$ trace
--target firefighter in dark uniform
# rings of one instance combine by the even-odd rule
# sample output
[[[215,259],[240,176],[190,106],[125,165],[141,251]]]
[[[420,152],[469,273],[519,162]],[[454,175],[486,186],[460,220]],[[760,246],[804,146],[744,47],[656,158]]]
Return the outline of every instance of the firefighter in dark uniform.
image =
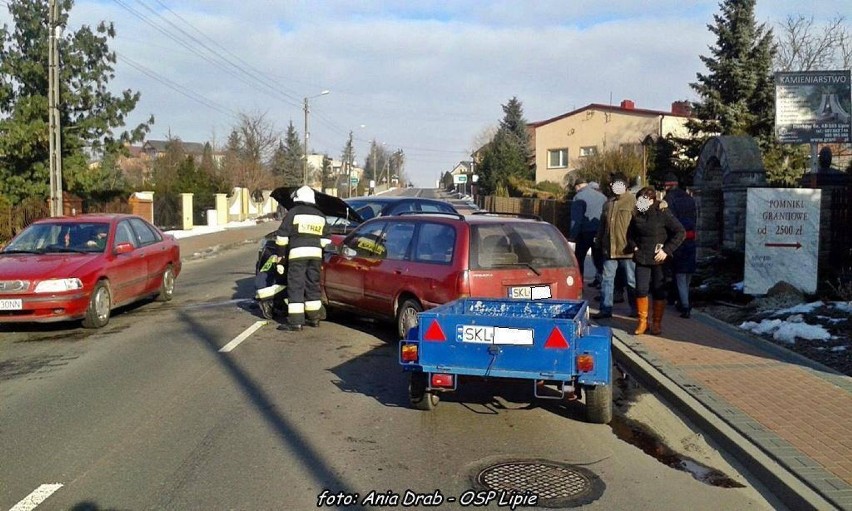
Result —
[[[287,285],[288,313],[287,322],[277,328],[283,331],[301,331],[304,324],[314,327],[318,327],[322,318],[322,309],[320,283],[320,276],[323,252],[323,248],[330,243],[325,216],[315,205],[314,191],[309,186],[302,186],[294,192],[293,198],[295,206],[288,211],[276,234],[276,245],[279,256],[287,256]]]

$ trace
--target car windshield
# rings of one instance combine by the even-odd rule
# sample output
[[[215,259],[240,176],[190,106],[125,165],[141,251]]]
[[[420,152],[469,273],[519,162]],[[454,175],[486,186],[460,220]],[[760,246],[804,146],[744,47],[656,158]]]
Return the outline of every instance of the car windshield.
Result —
[[[362,199],[363,200],[346,200],[347,204],[353,209],[365,220],[373,218],[380,215],[384,205],[382,202],[366,200]]]
[[[501,224],[486,224],[472,226],[470,258],[470,268],[475,269],[489,269],[514,266],[526,266],[536,270],[540,268],[573,267],[573,261],[569,254],[569,249],[560,232],[550,224],[526,222],[509,222]]]
[[[60,223],[40,223],[30,225],[10,242],[3,250],[4,253],[80,253],[103,252],[106,247],[106,241],[109,230],[109,225],[105,223],[84,222],[76,223]]]

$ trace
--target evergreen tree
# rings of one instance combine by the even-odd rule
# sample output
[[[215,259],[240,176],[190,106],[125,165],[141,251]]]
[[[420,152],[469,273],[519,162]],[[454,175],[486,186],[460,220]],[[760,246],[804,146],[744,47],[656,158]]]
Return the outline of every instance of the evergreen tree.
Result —
[[[334,184],[332,170],[332,161],[330,157],[326,154],[322,158],[321,175],[321,187],[324,189],[329,188],[333,188]]]
[[[522,105],[514,96],[507,104],[502,106],[504,115],[496,134],[481,153],[478,169],[480,192],[484,194],[491,194],[508,195],[509,178],[524,180],[534,177],[534,170],[530,165],[532,160],[531,156],[530,139],[527,129],[527,123],[523,117]]]
[[[16,203],[26,196],[47,196],[49,191],[48,95],[49,91],[48,69],[49,35],[48,0],[10,0],[6,3],[14,26],[0,28],[0,194],[6,194]],[[116,35],[112,23],[102,22],[96,27],[83,26],[76,31],[67,33],[58,39],[59,61],[59,108],[63,165],[63,173],[68,173],[70,182],[81,182],[85,179],[78,176],[88,172],[86,150],[98,155],[116,155],[123,143],[140,141],[148,131],[152,118],[130,130],[116,134],[115,130],[124,126],[124,120],[137,104],[140,94],[127,89],[116,95],[108,91],[107,85],[114,77],[115,52],[109,49],[108,42]],[[57,0],[60,12],[58,26],[63,27],[68,25],[68,13],[73,5],[73,0]]]
[[[286,135],[286,142],[279,139],[279,142],[272,157],[272,170],[276,177],[278,182],[283,186],[294,186],[299,185],[303,182],[304,168],[304,163],[302,153],[302,146],[299,140],[299,136],[291,120]]]
[[[756,23],[754,12],[756,0],[722,0],[720,4],[721,13],[714,15],[714,25],[708,25],[709,30],[716,35],[716,45],[710,48],[712,56],[700,56],[709,73],[697,75],[698,82],[690,84],[701,100],[692,103],[693,116],[698,119],[688,123],[689,130],[694,139],[689,145],[688,156],[696,156],[706,138],[715,134],[728,135],[749,135],[755,137],[764,150],[774,142],[774,85],[772,73],[772,65],[776,50],[771,29]]]
[[[342,165],[341,180],[338,185],[341,190],[345,190],[348,197],[349,185],[349,181],[352,176],[353,168],[355,160],[354,139],[353,133],[351,130],[348,137],[341,154]]]

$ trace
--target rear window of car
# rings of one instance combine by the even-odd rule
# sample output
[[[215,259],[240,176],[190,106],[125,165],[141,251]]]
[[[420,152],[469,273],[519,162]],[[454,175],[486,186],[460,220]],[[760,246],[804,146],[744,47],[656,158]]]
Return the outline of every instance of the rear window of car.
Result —
[[[513,266],[530,266],[538,268],[573,267],[573,262],[563,236],[554,226],[546,223],[520,222],[508,222],[500,224],[471,225],[470,269],[489,269]]]
[[[452,263],[455,244],[456,232],[452,226],[444,224],[430,223],[423,223],[420,227],[415,245],[414,256],[414,260],[420,262],[447,264]]]

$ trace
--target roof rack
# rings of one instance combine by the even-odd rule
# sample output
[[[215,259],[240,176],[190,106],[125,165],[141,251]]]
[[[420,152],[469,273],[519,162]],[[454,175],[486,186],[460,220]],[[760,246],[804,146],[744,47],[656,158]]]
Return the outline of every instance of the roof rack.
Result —
[[[465,219],[464,215],[459,213],[455,213],[439,211],[405,211],[391,216],[414,215],[434,215],[451,216],[463,220]]]
[[[471,215],[478,215],[501,216],[509,216],[513,217],[543,221],[541,217],[537,215],[531,214],[520,213],[500,212],[480,211],[476,211],[471,213]]]

